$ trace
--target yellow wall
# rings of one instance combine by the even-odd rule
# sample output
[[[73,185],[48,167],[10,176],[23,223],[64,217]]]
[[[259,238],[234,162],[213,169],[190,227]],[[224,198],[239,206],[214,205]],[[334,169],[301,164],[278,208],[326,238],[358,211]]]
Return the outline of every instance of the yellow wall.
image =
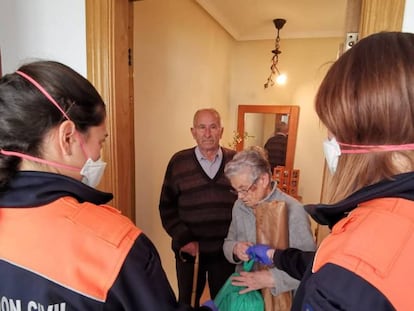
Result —
[[[193,115],[196,110],[203,107],[214,107],[222,114],[226,137],[223,142],[231,140],[231,132],[228,126],[229,87],[230,59],[233,42],[229,34],[225,31],[206,13],[195,2],[184,0],[153,0],[134,2],[135,23],[134,28],[135,132],[136,156],[136,222],[153,241],[160,253],[164,267],[172,284],[176,287],[175,264],[170,246],[170,240],[161,226],[158,208],[159,195],[167,163],[174,152],[195,145],[190,132]]]
[[[195,145],[190,133],[194,111],[203,107],[214,107],[221,113],[225,129],[222,145],[228,146],[232,139],[232,132],[236,129],[237,105],[242,104],[292,104],[301,106],[295,162],[295,167],[301,170],[299,194],[303,196],[304,203],[319,202],[323,164],[322,141],[326,134],[319,126],[319,122],[313,110],[313,99],[318,85],[327,67],[325,63],[335,59],[341,39],[284,40],[281,30],[281,51],[279,67],[288,73],[288,83],[284,88],[276,87],[264,90],[263,85],[270,71],[271,51],[275,45],[273,40],[237,42],[192,0],[152,0],[134,2],[134,65],[136,172],[136,222],[153,241],[160,253],[164,268],[174,288],[176,288],[175,265],[170,245],[170,239],[161,226],[158,209],[158,203],[162,181],[168,161],[174,152]]]

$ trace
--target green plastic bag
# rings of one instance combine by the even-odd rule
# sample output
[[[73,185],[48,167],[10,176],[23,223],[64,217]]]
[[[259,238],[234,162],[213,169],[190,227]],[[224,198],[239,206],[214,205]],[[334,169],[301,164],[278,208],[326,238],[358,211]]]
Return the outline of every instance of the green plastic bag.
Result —
[[[239,276],[239,273],[233,273],[227,280],[216,296],[214,302],[217,307],[219,311],[264,311],[264,303],[263,298],[259,290],[253,291],[243,294],[238,294],[244,287],[235,286],[231,284],[231,278],[234,276]],[[252,260],[243,263],[243,268],[245,271],[249,271],[253,268],[254,260]]]

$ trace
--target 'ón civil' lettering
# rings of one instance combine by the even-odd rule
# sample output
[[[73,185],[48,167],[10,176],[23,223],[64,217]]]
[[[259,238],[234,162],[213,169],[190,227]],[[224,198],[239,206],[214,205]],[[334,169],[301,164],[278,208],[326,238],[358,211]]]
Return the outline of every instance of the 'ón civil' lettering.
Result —
[[[66,303],[60,303],[48,305],[46,306],[40,303],[33,301],[29,301],[27,304],[26,309],[23,307],[22,309],[22,304],[21,300],[17,299],[13,299],[3,296],[0,299],[0,311],[65,311],[66,309]]]

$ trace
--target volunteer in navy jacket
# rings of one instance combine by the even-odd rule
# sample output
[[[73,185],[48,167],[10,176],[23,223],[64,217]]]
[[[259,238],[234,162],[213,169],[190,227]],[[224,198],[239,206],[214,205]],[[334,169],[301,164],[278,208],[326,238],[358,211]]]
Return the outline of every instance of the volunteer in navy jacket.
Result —
[[[329,204],[306,205],[305,209],[320,224],[328,226],[333,230],[321,243],[315,255],[294,249],[280,250],[272,253],[268,246],[256,245],[249,249],[249,254],[258,261],[269,265],[271,257],[274,263],[302,280],[296,293],[292,310],[311,311],[364,311],[368,310],[383,311],[413,311],[414,273],[413,257],[414,251],[414,33],[382,32],[363,38],[334,63],[323,80],[316,97],[316,112],[328,131],[328,137],[323,145],[328,167],[332,174],[328,184]]]
[[[94,189],[103,173],[106,164],[100,159],[100,151],[107,136],[105,106],[99,94],[87,80],[67,66],[53,61],[38,61],[24,65],[16,72],[3,76],[0,81],[0,301],[2,310],[51,310],[58,311],[81,310],[152,310],[156,311],[179,310],[192,310],[187,306],[178,304],[161,265],[159,256],[153,244],[129,219],[123,216],[115,209],[105,204],[112,199],[112,195]],[[205,306],[200,309],[210,310]]]

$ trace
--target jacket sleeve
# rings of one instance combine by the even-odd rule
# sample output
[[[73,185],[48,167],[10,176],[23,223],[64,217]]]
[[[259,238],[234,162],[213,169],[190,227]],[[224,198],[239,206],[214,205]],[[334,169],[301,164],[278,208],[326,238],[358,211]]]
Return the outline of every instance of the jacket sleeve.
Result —
[[[339,266],[332,264],[327,264],[313,274],[310,274],[303,279],[294,300],[292,311],[297,311],[306,309],[311,310],[337,311],[342,310],[363,311],[367,310],[386,311],[392,311],[396,310],[385,296],[375,287],[357,275]]]
[[[297,280],[301,280],[308,266],[312,264],[315,253],[314,251],[304,251],[294,248],[288,248],[284,250],[276,249],[273,258],[274,265],[279,269],[284,271]]]
[[[166,275],[161,265],[159,254],[150,240],[142,233],[135,242],[124,262],[120,272],[109,292],[105,304],[104,310],[119,311],[153,310],[178,311],[205,310],[211,310],[205,306],[198,309],[194,309],[188,306],[179,304],[169,283]]]

